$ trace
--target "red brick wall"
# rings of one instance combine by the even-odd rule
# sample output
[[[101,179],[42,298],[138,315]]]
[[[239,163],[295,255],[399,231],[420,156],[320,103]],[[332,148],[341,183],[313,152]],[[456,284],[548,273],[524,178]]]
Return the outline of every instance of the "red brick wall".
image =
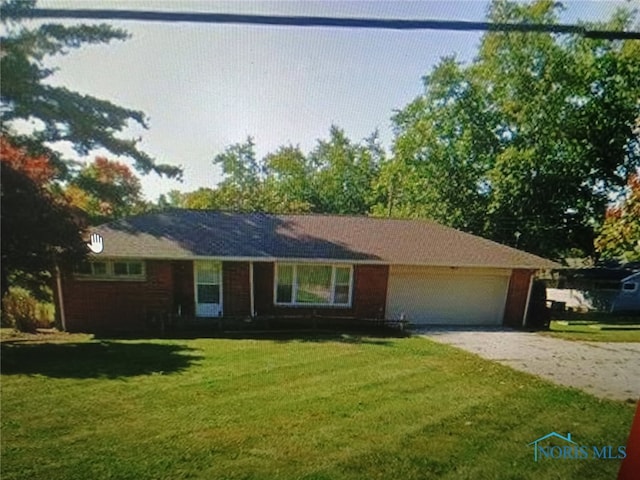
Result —
[[[516,269],[512,271],[509,285],[503,321],[504,325],[514,327],[522,327],[524,312],[526,305],[530,279],[533,272],[532,270]]]
[[[158,315],[178,314],[178,305],[183,316],[190,319],[195,312],[193,261],[146,261],[146,281],[80,280],[69,274],[63,276],[63,292],[67,330],[72,331],[99,332],[104,331],[133,331],[146,329],[149,316]],[[274,264],[269,262],[254,262],[254,272],[255,308],[258,315],[308,315],[314,312],[321,316],[345,316],[367,318],[384,317],[388,272],[388,266],[355,265],[354,270],[353,304],[350,308],[332,307],[276,307],[273,303]],[[225,317],[242,317],[250,315],[249,262],[223,262],[223,312]]]
[[[144,329],[150,315],[171,313],[173,306],[173,277],[171,261],[146,261],[146,281],[122,281],[80,280],[69,274],[64,275],[62,288],[67,330],[72,331],[96,332],[103,331],[132,331]]]
[[[344,316],[364,318],[383,318],[385,313],[386,295],[388,272],[388,266],[380,265],[354,265],[354,272],[353,299],[351,307],[323,307],[275,306],[273,296],[274,264],[269,262],[254,262],[254,270],[255,308],[258,316],[263,315],[309,315],[315,312],[318,316]]]
[[[223,262],[222,266],[223,278],[223,315],[226,317],[245,317],[250,315],[250,297],[249,266],[249,262]]]
[[[360,265],[355,267],[354,276],[354,298],[355,316],[362,318],[385,318],[385,313],[387,286],[389,267],[385,265]]]

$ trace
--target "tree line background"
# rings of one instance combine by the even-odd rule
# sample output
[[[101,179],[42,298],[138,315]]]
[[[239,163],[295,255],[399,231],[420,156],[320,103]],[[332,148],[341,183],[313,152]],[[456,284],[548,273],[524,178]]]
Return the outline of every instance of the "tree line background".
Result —
[[[87,252],[82,236],[88,226],[131,215],[171,208],[217,209],[245,212],[353,214],[428,219],[553,259],[579,256],[624,261],[640,261],[640,40],[593,40],[582,36],[545,33],[489,32],[483,35],[475,60],[467,64],[447,56],[423,77],[423,88],[413,101],[392,113],[393,140],[389,150],[382,146],[376,131],[364,139],[351,139],[338,125],[331,125],[327,135],[308,153],[293,145],[283,145],[259,159],[251,137],[212,156],[212,165],[222,170],[222,182],[190,192],[171,191],[154,202],[144,200],[137,174],[155,174],[180,179],[182,168],[160,163],[138,148],[138,140],[120,136],[131,123],[148,128],[145,114],[45,82],[55,72],[43,66],[45,57],[68,53],[87,44],[127,40],[128,32],[106,25],[65,26],[51,22],[28,28],[23,21],[35,4],[33,0],[2,1],[3,36],[1,45],[2,293],[19,286],[46,297],[54,268],[80,262]],[[493,0],[486,21],[557,24],[562,5],[549,0],[527,3]],[[639,29],[637,10],[622,9],[596,26],[613,31]],[[55,147],[64,142],[86,159],[96,148],[111,152],[113,159],[99,157],[86,164],[63,157]]]

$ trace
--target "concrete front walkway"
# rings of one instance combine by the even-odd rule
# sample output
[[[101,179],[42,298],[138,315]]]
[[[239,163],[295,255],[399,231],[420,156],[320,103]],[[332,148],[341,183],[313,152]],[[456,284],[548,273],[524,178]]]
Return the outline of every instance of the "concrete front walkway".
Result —
[[[640,343],[610,343],[569,341],[544,336],[536,333],[499,329],[491,330],[481,329],[437,329],[433,328],[416,332],[433,340],[455,346],[516,369],[543,377],[557,384],[578,388],[599,397],[620,400],[632,400],[637,401],[640,396]]]

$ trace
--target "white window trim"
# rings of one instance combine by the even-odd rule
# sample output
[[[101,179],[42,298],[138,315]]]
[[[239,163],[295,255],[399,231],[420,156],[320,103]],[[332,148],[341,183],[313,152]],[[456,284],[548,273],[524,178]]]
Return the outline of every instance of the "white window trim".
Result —
[[[101,259],[89,260],[89,263],[106,263],[106,274],[87,274],[74,272],[74,277],[79,280],[86,281],[146,281],[147,277],[146,273],[146,264],[145,260],[129,258],[128,259],[122,258],[124,259]],[[114,263],[141,263],[141,274],[137,275],[123,275],[114,273]]]
[[[203,261],[195,261],[193,263],[194,293],[194,297],[196,313],[196,318],[218,318],[216,317],[201,317],[197,315],[199,301],[198,296],[198,285],[216,285],[216,283],[203,282],[203,283],[198,281],[198,263],[202,263]],[[205,261],[204,262],[216,264],[219,274],[219,304],[219,310],[218,317],[222,317],[224,309],[223,302],[223,295],[224,273],[223,262],[213,261]]]
[[[353,303],[354,273],[353,265],[320,263],[296,263],[282,262],[274,264],[274,274],[273,297],[274,305],[278,306],[299,307],[345,308],[351,308]],[[330,303],[317,303],[297,302],[296,300],[298,285],[297,267],[301,265],[304,266],[320,266],[331,267]],[[292,302],[278,302],[277,297],[278,281],[279,277],[278,272],[279,266],[289,266],[293,268],[292,289]],[[348,303],[335,304],[336,268],[345,268],[349,267],[349,282]]]
[[[638,289],[638,283],[631,281],[629,282],[623,282],[622,289],[623,292],[630,293],[628,294],[635,293]],[[627,284],[632,284],[633,286],[633,288],[629,289],[625,288],[626,283]]]

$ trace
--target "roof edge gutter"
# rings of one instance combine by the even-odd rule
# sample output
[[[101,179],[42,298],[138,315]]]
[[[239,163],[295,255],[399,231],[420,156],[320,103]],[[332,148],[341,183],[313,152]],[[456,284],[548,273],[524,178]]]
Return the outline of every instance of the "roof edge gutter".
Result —
[[[201,260],[257,262],[316,263],[378,265],[401,266],[431,267],[454,268],[492,268],[511,269],[544,270],[557,268],[551,265],[509,264],[500,264],[490,263],[484,264],[462,263],[442,263],[408,262],[392,261],[381,259],[346,259],[324,258],[284,257],[228,256],[145,256],[129,254],[123,255],[103,254],[98,255],[90,255],[90,258],[107,260],[112,259],[124,259],[157,260],[157,261],[168,260],[196,261]]]

